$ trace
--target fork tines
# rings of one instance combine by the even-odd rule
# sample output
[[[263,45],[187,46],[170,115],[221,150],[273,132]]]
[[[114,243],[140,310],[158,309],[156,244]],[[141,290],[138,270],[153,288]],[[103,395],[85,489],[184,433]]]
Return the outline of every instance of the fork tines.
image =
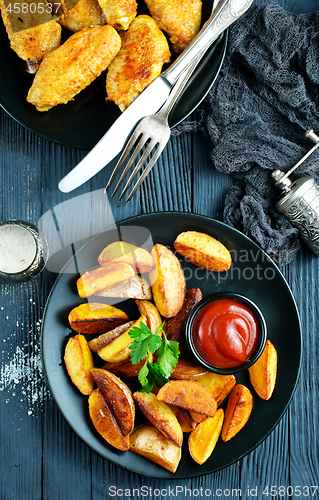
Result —
[[[142,130],[141,130],[138,125],[124,149],[118,162],[112,173],[110,178],[106,186],[105,191],[109,189],[115,178],[128,158],[128,161],[123,170],[111,197],[115,195],[130,170],[140,154],[142,154],[129,177],[122,192],[119,197],[118,202],[122,199],[156,146],[157,147],[130,193],[125,203],[126,205],[136,192],[150,171],[160,155],[166,144],[161,145],[158,140],[154,138],[149,134]],[[143,120],[145,127],[145,117]]]

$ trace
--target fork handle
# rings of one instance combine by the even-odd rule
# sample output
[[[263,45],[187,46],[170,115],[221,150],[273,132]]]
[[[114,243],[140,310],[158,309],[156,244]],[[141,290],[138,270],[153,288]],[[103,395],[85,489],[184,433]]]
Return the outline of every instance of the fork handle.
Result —
[[[253,0],[221,0],[216,8],[212,13],[210,17],[198,34],[187,48],[181,54],[171,66],[164,72],[162,74],[173,86],[181,74],[203,50],[207,50],[210,45],[217,39],[219,35],[246,12],[253,2]]]

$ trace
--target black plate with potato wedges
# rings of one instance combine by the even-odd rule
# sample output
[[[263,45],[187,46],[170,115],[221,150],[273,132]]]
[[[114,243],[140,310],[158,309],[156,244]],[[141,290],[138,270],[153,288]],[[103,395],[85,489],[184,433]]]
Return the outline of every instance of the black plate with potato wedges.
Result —
[[[32,132],[45,139],[70,147],[86,150],[91,150],[121,114],[119,108],[112,102],[106,102],[106,81],[105,72],[71,101],[66,104],[61,104],[46,112],[40,112],[31,104],[26,101],[28,91],[32,84],[33,76],[25,71],[25,61],[19,58],[11,48],[4,25],[0,15],[0,105],[18,122]],[[169,118],[170,125],[174,127],[183,120],[197,107],[207,94],[219,73],[224,59],[227,43],[228,32],[226,31],[214,42],[203,58],[172,111]],[[203,0],[202,20],[203,24],[210,16],[213,4],[213,0]],[[140,0],[138,13],[148,13],[143,1]],[[63,40],[73,33],[63,28]],[[172,53],[172,61],[177,57]]]
[[[275,264],[255,243],[238,231],[222,223],[205,216],[174,212],[163,212],[133,217],[123,221],[91,238],[76,254],[74,258],[63,269],[56,281],[47,302],[42,329],[42,353],[45,372],[51,394],[65,419],[77,435],[93,450],[109,461],[123,468],[142,475],[160,478],[190,478],[214,472],[234,463],[257,447],[270,433],[282,418],[293,395],[298,379],[301,361],[301,329],[298,311],[293,296],[285,279]],[[268,401],[262,400],[253,389],[247,371],[236,375],[236,382],[244,385],[251,391],[253,398],[253,408],[247,424],[229,442],[223,442],[220,437],[212,454],[204,464],[198,465],[191,457],[188,448],[188,434],[184,434],[181,462],[174,474],[145,458],[129,451],[122,452],[113,448],[98,434],[90,420],[88,409],[88,397],[81,394],[69,377],[63,359],[65,347],[69,338],[74,335],[68,323],[68,314],[75,307],[89,300],[78,297],[76,282],[82,272],[97,267],[97,259],[104,248],[109,244],[120,239],[145,248],[152,248],[153,243],[163,244],[174,251],[174,241],[181,232],[192,230],[208,234],[223,243],[231,253],[232,263],[229,270],[220,273],[205,270],[187,262],[177,253],[186,278],[186,288],[200,288],[203,298],[215,292],[230,291],[244,295],[256,303],[264,315],[268,330],[268,338],[276,348],[278,356],[277,380],[273,394]],[[133,299],[116,302],[98,296],[98,302],[110,303],[127,313],[130,319],[138,319],[140,315]],[[141,386],[136,379],[123,379],[134,392]],[[137,410],[135,426],[145,422],[145,417]],[[95,335],[86,335],[88,341]],[[227,399],[220,405],[225,408]]]

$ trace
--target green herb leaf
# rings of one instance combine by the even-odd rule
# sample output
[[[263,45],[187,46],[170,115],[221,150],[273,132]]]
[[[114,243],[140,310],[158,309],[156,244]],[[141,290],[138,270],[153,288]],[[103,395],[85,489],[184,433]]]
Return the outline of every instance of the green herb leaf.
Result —
[[[148,360],[143,366],[139,372],[138,377],[139,382],[141,383],[142,387],[147,386],[149,382],[148,379],[149,372],[148,365]]]
[[[130,346],[130,353],[131,359],[133,364],[137,364],[146,357],[148,349],[152,354],[157,350],[161,343],[161,339],[158,335],[154,335],[151,331],[145,324],[141,322],[140,327],[134,327],[129,331],[129,335],[134,339]]]
[[[152,333],[150,329],[149,329],[141,320],[139,324],[140,326],[138,327],[136,326],[132,328],[129,332],[129,335],[133,338],[140,338],[144,336],[148,336],[151,332]]]
[[[161,369],[164,376],[168,379],[171,375],[178,361],[179,356],[179,352],[178,347],[179,346],[178,342],[172,341],[168,341],[165,336],[164,340],[161,344],[157,352],[157,363]]]
[[[138,378],[142,386],[140,391],[149,393],[153,389],[154,383],[160,388],[167,382],[173,371],[178,361],[179,353],[178,346],[178,342],[172,341],[168,341],[163,328],[166,321],[164,321],[154,334],[145,324],[141,322],[139,327],[134,327],[129,333],[133,340],[130,346],[130,355],[132,363],[136,364],[145,358],[148,352],[148,357],[146,362],[141,369],[139,373]],[[149,359],[151,353],[156,355],[156,362],[150,363]],[[162,331],[163,339],[157,334]]]
[[[160,367],[155,363],[148,363],[148,366],[150,374],[153,380],[156,384],[158,388],[160,388],[168,381],[166,377],[163,374]]]

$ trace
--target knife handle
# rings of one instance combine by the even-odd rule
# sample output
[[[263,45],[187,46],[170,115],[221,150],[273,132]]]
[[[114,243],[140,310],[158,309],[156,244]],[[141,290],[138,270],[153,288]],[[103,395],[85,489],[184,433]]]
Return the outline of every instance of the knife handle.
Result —
[[[246,12],[254,1],[252,0],[221,0],[218,5],[213,11],[209,19],[208,20],[188,47],[188,48],[183,51],[173,64],[164,72],[162,74],[173,86],[181,74],[192,62],[197,55],[203,51],[207,50],[212,43],[217,39],[219,35]]]

